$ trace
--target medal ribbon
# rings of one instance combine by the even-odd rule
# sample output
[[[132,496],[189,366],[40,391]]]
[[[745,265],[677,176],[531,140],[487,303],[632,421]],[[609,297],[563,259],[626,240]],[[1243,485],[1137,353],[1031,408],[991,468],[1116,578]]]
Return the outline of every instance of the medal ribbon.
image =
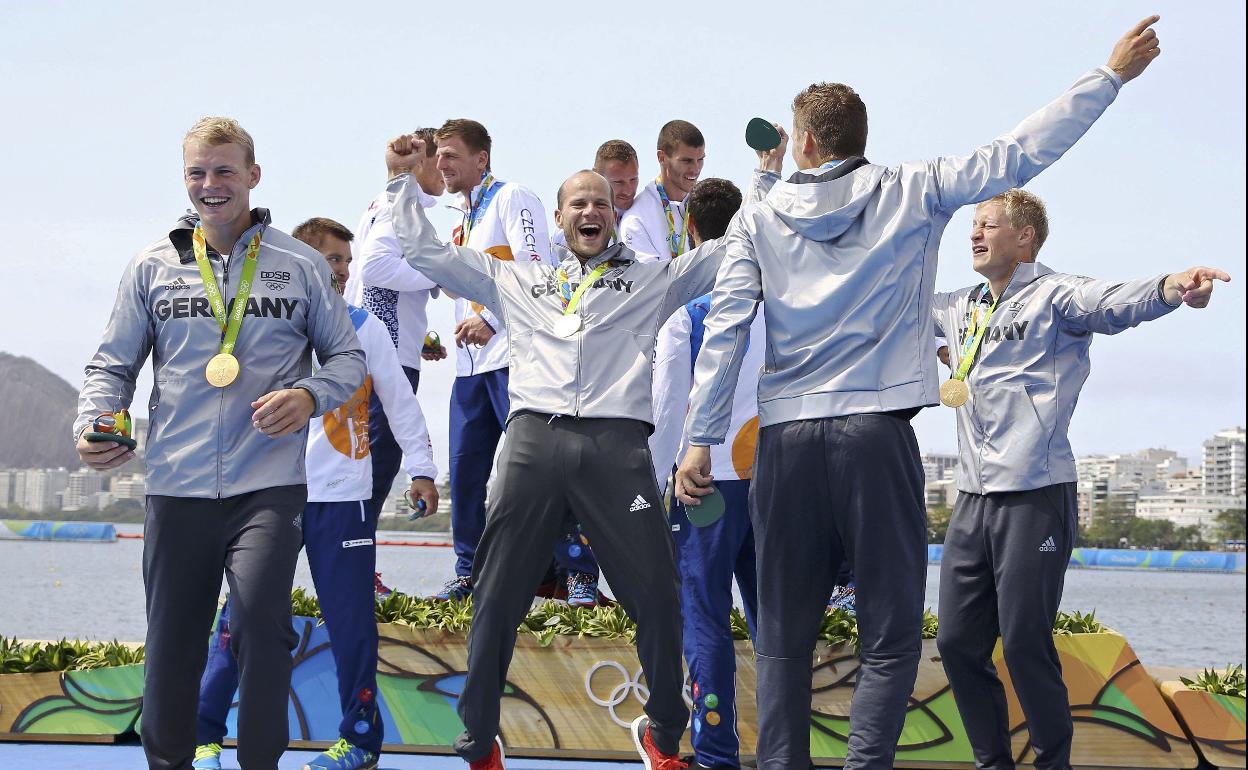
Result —
[[[573,293],[567,294],[570,290],[570,280],[564,269],[560,267],[559,276],[561,282],[560,291],[560,298],[564,306],[563,315],[573,315],[585,291],[609,269],[610,265],[609,261],[605,261],[586,276]]]
[[[677,231],[671,202],[660,177],[655,178],[656,189],[661,200],[666,216],[669,229],[668,234],[669,250],[673,259],[684,253],[687,240],[687,223],[688,219],[687,208],[681,219],[681,226],[679,232]]]
[[[247,247],[241,278],[232,308],[227,321],[227,310],[210,262],[207,257],[207,245],[201,224],[197,225],[193,233],[193,243],[194,255],[212,312],[223,332],[219,353],[231,354],[234,348],[245,311],[255,273],[262,232],[258,229]]]
[[[488,208],[497,189],[492,173],[486,175],[481,184],[480,192],[475,203],[471,203],[469,212],[465,215],[465,219],[460,231],[460,238],[457,245],[467,246],[471,232],[475,224]]]
[[[980,306],[990,290],[986,283],[974,304],[972,311],[968,312],[968,316],[972,316],[970,326],[963,344],[958,368],[952,378],[959,380],[965,380],[973,364],[991,317],[1000,298],[996,297],[982,320],[982,326],[980,322]]]

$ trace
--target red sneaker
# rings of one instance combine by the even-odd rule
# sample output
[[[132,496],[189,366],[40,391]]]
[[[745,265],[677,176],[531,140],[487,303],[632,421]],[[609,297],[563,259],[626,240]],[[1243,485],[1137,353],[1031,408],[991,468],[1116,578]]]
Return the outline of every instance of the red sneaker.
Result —
[[[687,770],[688,764],[675,754],[663,754],[654,743],[650,734],[650,721],[647,716],[641,715],[632,722],[631,729],[634,740],[635,746],[642,759],[645,770]]]
[[[505,770],[503,745],[500,738],[496,736],[494,745],[490,754],[486,757],[480,760],[469,763],[470,770]]]

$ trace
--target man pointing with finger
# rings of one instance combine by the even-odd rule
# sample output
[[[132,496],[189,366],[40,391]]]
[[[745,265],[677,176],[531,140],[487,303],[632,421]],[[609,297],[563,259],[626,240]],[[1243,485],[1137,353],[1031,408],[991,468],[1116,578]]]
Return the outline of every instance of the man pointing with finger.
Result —
[[[146,454],[147,489],[143,560],[147,623],[142,744],[151,770],[189,768],[195,747],[197,692],[207,653],[203,634],[211,628],[223,572],[235,601],[232,641],[240,676],[238,731],[240,764],[250,770],[274,770],[287,742],[287,701],[295,636],[291,625],[289,597],[301,538],[301,516],[307,497],[304,457],[308,419],[341,405],[363,384],[365,357],[324,258],[311,247],[269,226],[269,211],[249,208],[249,193],[261,180],[251,136],[232,118],[204,118],[184,137],[184,180],[195,211],[187,213],[167,235],[142,251],[125,269],[103,341],[87,367],[75,428],[79,456],[97,471],[118,466],[132,457],[125,448],[108,441],[93,443],[84,435],[97,415],[130,405],[140,367],[152,356],[154,376]],[[310,354],[314,350],[321,365],[314,375]]]
[[[1184,304],[1201,309],[1208,304],[1214,280],[1230,281],[1226,272],[1203,267],[1126,282],[1111,282],[1057,273],[1035,259],[1049,232],[1046,209],[1038,197],[1014,188],[977,206],[970,237],[974,268],[985,280],[979,285],[936,295],[933,310],[934,326],[950,341],[949,362],[954,374],[942,390],[942,401],[957,409],[959,452],[958,497],[945,539],[941,563],[938,648],[979,767],[1006,770],[1014,767],[1005,696],[991,656],[1000,635],[1005,659],[1026,720],[1037,769],[1069,769],[1073,725],[1052,630],[1077,529],[1076,467],[1067,432],[1079,393],[1090,372],[1092,334],[1114,334],[1169,313]]]
[[[711,490],[709,445],[724,443],[731,416],[731,399],[759,301],[763,301],[768,357],[758,385],[759,433],[750,506],[757,551],[758,607],[756,653],[760,770],[801,770],[809,765],[811,662],[817,632],[841,562],[847,559],[854,571],[861,650],[850,724],[846,769],[891,768],[918,668],[927,558],[922,464],[910,420],[921,408],[937,404],[939,381],[930,348],[931,310],[940,236],[956,209],[1020,186],[1060,159],[1114,101],[1123,83],[1138,75],[1158,55],[1152,17],[1139,24],[1114,46],[1108,65],[1086,72],[1066,92],[1002,136],[968,154],[886,168],[866,161],[867,113],[861,98],[845,84],[817,83],[800,92],[794,100],[793,155],[801,170],[787,181],[776,182],[764,202],[744,209],[739,226],[729,232],[696,369],[687,429],[690,446],[675,479],[681,502],[694,507]]]

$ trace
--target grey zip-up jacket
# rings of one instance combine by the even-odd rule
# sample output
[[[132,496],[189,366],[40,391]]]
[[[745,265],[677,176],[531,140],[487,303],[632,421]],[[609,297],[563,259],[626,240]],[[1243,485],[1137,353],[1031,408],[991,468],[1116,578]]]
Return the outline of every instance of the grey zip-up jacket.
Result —
[[[614,264],[582,296],[576,311],[583,319],[582,331],[563,339],[551,331],[563,312],[559,291],[558,269],[539,262],[503,261],[473,249],[441,243],[425,215],[408,174],[395,177],[388,186],[396,235],[409,264],[450,291],[484,305],[501,318],[509,332],[509,388],[511,416],[524,411],[592,418],[631,418],[653,425],[651,394],[655,340],[660,325],[681,306],[711,289],[724,249],[718,241],[710,241],[674,260],[641,264],[624,244],[614,244],[582,266],[578,258],[564,247],[552,247],[574,290],[583,277],[607,260]]]
[[[1075,458],[1067,436],[1071,417],[1090,370],[1089,352],[1093,333],[1114,334],[1174,311],[1160,293],[1166,274],[1121,283],[1057,273],[1040,263],[1019,264],[992,314],[974,364],[966,379],[971,394],[967,403],[957,409],[959,456],[957,483],[959,490],[979,494],[1030,490],[1076,480]],[[933,317],[937,332],[946,338],[954,371],[958,366],[973,307],[984,284],[935,295]]]
[[[170,234],[140,252],[123,272],[115,304],[98,350],[87,366],[74,433],[75,440],[98,414],[131,404],[139,371],[150,354],[153,364],[154,385],[149,404],[145,453],[147,494],[199,498],[224,498],[265,488],[306,483],[304,460],[306,429],[272,440],[253,427],[251,402],[265,393],[282,388],[305,388],[315,397],[315,416],[344,403],[365,380],[365,359],[343,300],[332,288],[332,275],[323,257],[307,245],[270,226],[268,210],[253,210],[254,225],[239,238],[227,264],[210,249],[209,258],[227,304],[236,295],[246,249],[257,228],[263,228],[256,273],[235,349],[241,368],[237,381],[225,388],[212,387],[205,379],[205,364],[218,352],[222,333],[210,307],[192,251],[191,236],[198,217],[189,211]],[[312,375],[312,350],[323,365]]]
[[[1122,83],[1110,69],[1100,68],[1086,73],[1063,95],[1019,124],[1014,130],[964,157],[949,157],[886,168],[852,157],[834,168],[796,174],[787,182],[777,182],[762,203],[747,207],[726,236],[727,251],[716,282],[703,345],[697,363],[687,429],[691,444],[722,444],[730,421],[732,397],[758,302],[764,300],[767,349],[758,389],[760,425],[861,413],[907,410],[937,403],[939,376],[931,351],[930,311],[941,234],[955,210],[1024,184],[1061,157],[1114,100]]]

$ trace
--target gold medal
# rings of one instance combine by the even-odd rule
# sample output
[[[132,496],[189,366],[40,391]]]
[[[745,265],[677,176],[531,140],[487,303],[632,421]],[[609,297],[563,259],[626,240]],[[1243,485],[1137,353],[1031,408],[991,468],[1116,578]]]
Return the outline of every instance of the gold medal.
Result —
[[[219,353],[211,358],[206,367],[205,374],[208,383],[214,387],[223,388],[234,382],[240,372],[240,366],[236,357],[228,353]]]
[[[573,314],[561,315],[558,320],[554,323],[552,329],[554,334],[562,338],[568,338],[574,335],[581,329],[582,321],[578,315]]]
[[[960,407],[967,402],[969,395],[969,388],[966,383],[962,380],[952,378],[943,382],[939,389],[940,400],[943,405],[954,408]]]

